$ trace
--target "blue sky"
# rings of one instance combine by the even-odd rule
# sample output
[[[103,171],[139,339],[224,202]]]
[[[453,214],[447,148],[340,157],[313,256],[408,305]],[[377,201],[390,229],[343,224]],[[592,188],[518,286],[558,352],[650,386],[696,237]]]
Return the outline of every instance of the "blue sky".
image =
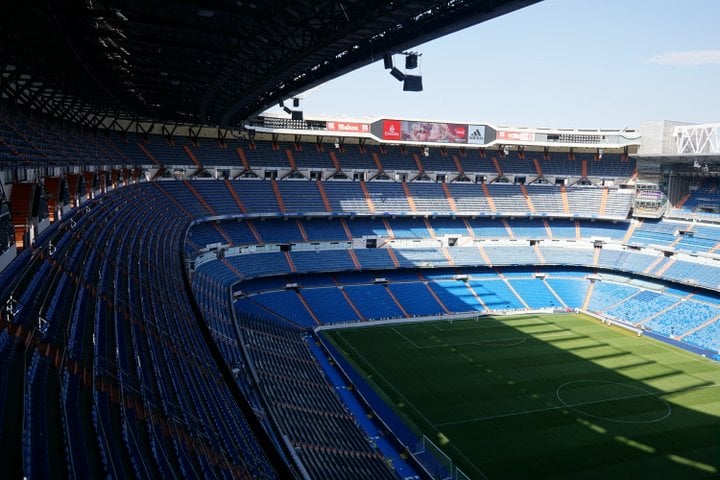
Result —
[[[399,117],[466,122],[488,122],[500,125],[538,127],[605,128],[638,127],[643,120],[678,120],[699,123],[720,123],[720,0],[545,0],[540,3],[414,48],[420,53],[424,92],[402,92],[402,85],[384,70],[382,60],[304,93],[301,106],[307,115],[320,114],[339,117]],[[403,69],[405,58],[395,55],[395,65]]]

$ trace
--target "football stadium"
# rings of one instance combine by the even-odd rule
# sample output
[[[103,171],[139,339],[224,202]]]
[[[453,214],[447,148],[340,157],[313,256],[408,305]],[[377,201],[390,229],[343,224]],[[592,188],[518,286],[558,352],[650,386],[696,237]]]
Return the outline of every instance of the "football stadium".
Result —
[[[719,478],[720,474],[720,125],[654,121],[631,128],[591,129],[517,127],[379,112],[376,118],[331,118],[304,112],[298,94],[377,61],[410,92],[423,89],[412,47],[536,4],[535,0],[366,2],[98,1],[0,5],[0,461],[4,478],[443,479]]]

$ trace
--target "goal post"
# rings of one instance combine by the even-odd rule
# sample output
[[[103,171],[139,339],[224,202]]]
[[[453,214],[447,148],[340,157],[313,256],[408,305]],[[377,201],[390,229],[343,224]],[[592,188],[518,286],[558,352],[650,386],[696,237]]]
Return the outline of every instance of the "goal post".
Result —
[[[423,467],[426,473],[430,475],[433,480],[470,480],[471,477],[465,473],[453,463],[452,459],[440,449],[438,445],[424,434],[421,439],[417,442],[415,451],[411,454]],[[475,473],[472,478],[479,480],[489,480],[485,474],[475,468]],[[440,437],[445,437],[441,433]]]
[[[423,465],[427,472],[431,474],[433,479],[438,480],[452,480],[454,471],[452,459],[446,454],[431,440],[424,434],[422,438],[418,443],[415,452],[413,452],[414,457]]]
[[[441,315],[436,319],[445,321],[451,325],[456,322],[472,322],[478,323],[483,315],[479,313],[469,313],[466,315]]]

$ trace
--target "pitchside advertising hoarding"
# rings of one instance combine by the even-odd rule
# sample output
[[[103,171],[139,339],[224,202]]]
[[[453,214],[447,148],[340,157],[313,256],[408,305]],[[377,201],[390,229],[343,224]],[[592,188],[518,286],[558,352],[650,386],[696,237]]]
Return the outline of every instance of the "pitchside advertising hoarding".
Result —
[[[370,125],[368,124],[353,122],[329,121],[326,124],[326,130],[335,132],[356,133],[370,133]]]
[[[467,143],[467,138],[468,126],[465,124],[396,120],[383,120],[377,123],[381,124],[380,133],[373,127],[373,133],[379,133],[379,137],[385,140],[430,143]]]

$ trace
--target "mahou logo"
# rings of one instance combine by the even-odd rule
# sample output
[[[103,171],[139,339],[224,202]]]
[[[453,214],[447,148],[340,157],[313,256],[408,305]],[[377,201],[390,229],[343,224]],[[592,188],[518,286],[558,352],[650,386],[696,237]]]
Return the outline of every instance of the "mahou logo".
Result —
[[[400,121],[396,120],[383,120],[383,139],[394,140],[400,140],[401,136],[401,126]]]
[[[350,132],[352,133],[367,132],[369,131],[369,125],[365,124],[353,122],[327,122],[326,125],[327,130],[333,131]]]

